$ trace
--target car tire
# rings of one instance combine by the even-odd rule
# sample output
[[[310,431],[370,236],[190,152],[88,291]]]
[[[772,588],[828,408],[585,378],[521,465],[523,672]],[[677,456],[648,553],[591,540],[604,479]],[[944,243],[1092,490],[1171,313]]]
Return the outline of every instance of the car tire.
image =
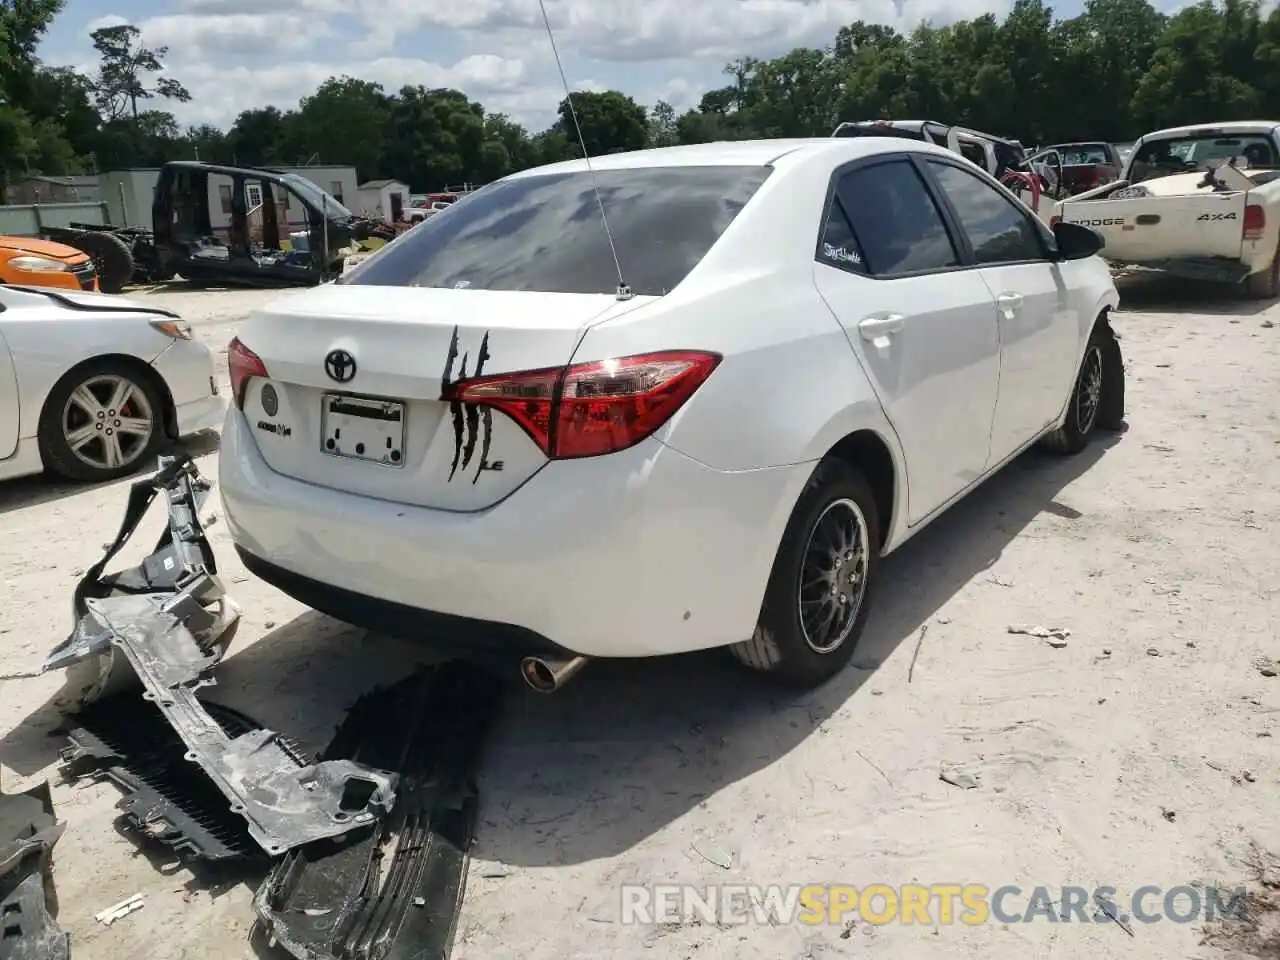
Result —
[[[829,457],[817,466],[790,517],[773,566],[753,638],[728,648],[740,663],[786,685],[813,689],[846,668],[860,639],[870,609],[879,566],[881,522],[872,489],[862,475],[846,462]],[[830,632],[820,634],[816,620],[829,614],[835,618]],[[837,550],[837,540],[843,541],[846,549]]]
[[[1097,430],[1119,431],[1124,424],[1125,383],[1123,358],[1119,342],[1104,315],[1097,322],[1087,344],[1068,404],[1067,414],[1063,424],[1043,439],[1042,446],[1054,454],[1071,455],[1083,450]]]
[[[154,456],[164,437],[167,400],[148,369],[139,364],[105,357],[80,364],[62,377],[49,393],[39,419],[38,442],[45,469],[61,478],[82,482],[102,482],[130,475]],[[125,416],[135,421],[149,421],[147,433],[117,432]],[[99,402],[98,416],[73,400],[82,390]],[[75,430],[94,428],[95,437],[77,449],[72,446]],[[128,393],[122,413],[109,406],[112,393],[127,386]],[[108,444],[113,444],[119,456],[108,456]]]
[[[1280,251],[1265,270],[1249,275],[1246,279],[1246,287],[1248,295],[1253,299],[1262,300],[1274,299],[1280,295]]]
[[[101,231],[82,231],[70,244],[90,256],[95,266],[100,293],[119,294],[132,279],[135,266],[133,254],[128,244],[116,235]]]

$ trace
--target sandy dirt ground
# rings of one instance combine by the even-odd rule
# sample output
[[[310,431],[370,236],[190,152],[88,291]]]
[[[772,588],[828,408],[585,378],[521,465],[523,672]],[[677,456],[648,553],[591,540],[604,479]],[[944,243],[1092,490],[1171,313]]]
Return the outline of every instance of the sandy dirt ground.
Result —
[[[900,958],[1180,957],[1280,956],[1248,944],[1248,931],[1233,926],[1221,945],[1203,944],[1201,924],[1062,924],[718,925],[694,921],[643,927],[621,923],[622,883],[874,884],[1111,885],[1122,899],[1143,885],[1244,884],[1263,893],[1264,848],[1280,854],[1280,682],[1258,663],[1278,658],[1276,573],[1280,559],[1280,311],[1167,284],[1126,285],[1127,308],[1114,319],[1129,364],[1129,431],[1067,461],[1028,454],[892,557],[855,668],[810,696],[779,696],[714,655],[590,667],[558,696],[514,695],[485,756],[482,821],[454,951],[457,960],[627,958],[805,960],[870,955]],[[73,934],[74,956],[96,960],[280,957],[250,940],[252,876],[209,887],[163,859],[144,856],[114,828],[113,787],[64,785],[57,772],[56,718],[47,703],[59,678],[6,682],[0,692],[0,760],[6,793],[50,777],[67,832],[55,850],[62,925]],[[226,579],[246,616],[213,696],[317,748],[362,690],[407,673],[429,651],[367,635],[310,612],[245,574],[221,525],[210,531]],[[0,671],[33,663],[68,632],[72,586],[119,524],[127,484],[75,490],[38,479],[0,486]],[[183,292],[148,295],[181,311],[210,343],[223,350],[241,317],[275,293]],[[146,907],[107,928],[93,914],[138,892]],[[1066,645],[1008,631],[1022,624],[1070,630]],[[216,440],[192,444],[202,470],[216,479]],[[939,779],[943,768],[971,777],[968,790]]]

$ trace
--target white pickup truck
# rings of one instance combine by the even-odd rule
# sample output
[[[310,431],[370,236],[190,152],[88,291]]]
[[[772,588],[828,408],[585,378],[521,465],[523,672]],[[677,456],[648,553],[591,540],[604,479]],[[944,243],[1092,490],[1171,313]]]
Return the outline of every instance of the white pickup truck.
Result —
[[[1187,126],[1148,133],[1137,141],[1117,181],[1055,203],[1051,223],[1059,219],[1090,227],[1105,238],[1104,257],[1116,265],[1142,267],[1192,279],[1244,283],[1251,296],[1269,300],[1280,293],[1280,121],[1249,121]]]

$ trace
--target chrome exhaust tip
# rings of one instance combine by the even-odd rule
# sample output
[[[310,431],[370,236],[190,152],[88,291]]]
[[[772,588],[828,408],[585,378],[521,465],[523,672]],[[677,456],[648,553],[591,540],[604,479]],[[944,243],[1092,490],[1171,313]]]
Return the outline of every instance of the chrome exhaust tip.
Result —
[[[522,658],[520,669],[522,678],[530,688],[539,693],[548,694],[556,692],[587,664],[588,658],[579,656],[566,660],[547,659],[535,656]]]

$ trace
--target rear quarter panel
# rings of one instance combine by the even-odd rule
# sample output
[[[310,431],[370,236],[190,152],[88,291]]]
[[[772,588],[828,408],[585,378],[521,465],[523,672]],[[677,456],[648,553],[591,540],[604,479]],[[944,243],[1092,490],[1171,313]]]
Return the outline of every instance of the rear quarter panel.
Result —
[[[820,296],[813,281],[813,265],[831,171],[847,158],[807,152],[783,158],[767,182],[683,283],[661,299],[591,325],[573,357],[578,363],[656,350],[695,349],[715,351],[724,357],[718,368],[659,434],[662,441],[714,469],[736,471],[767,468],[817,460],[846,433],[864,427],[884,428],[885,418],[839,324]]]

